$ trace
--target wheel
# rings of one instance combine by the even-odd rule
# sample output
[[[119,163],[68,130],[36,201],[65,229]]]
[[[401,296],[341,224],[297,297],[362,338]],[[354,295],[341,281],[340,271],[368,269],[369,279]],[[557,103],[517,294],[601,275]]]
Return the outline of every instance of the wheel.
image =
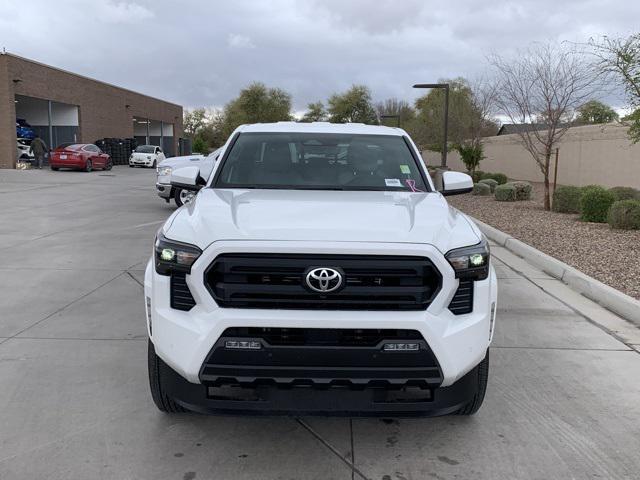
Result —
[[[155,170],[156,166],[156,162],[157,163],[155,159],[152,164],[149,168],[154,168]]]
[[[166,366],[162,360],[156,355],[153,343],[148,339],[148,371],[151,394],[154,402],[160,411],[168,413],[182,413],[188,411],[163,393],[163,385],[162,368],[166,368]]]
[[[108,171],[112,169],[113,165],[112,161],[110,160],[108,160],[104,168],[104,170],[106,170]]]
[[[129,165],[130,168],[134,168],[134,165],[130,164]]]
[[[59,167],[55,167],[51,166],[50,168],[52,169],[50,170],[57,171],[59,170]]]
[[[91,172],[93,168],[92,166],[92,162],[91,160],[87,160],[85,167],[85,171],[87,172]]]
[[[473,415],[479,410],[483,402],[487,388],[489,369],[489,350],[487,350],[486,356],[477,368],[477,375],[478,389],[472,400],[456,412],[454,413],[457,415]]]
[[[177,187],[174,192],[174,199],[177,206],[180,207],[186,204],[191,202],[195,195],[194,193],[188,190],[181,189]]]

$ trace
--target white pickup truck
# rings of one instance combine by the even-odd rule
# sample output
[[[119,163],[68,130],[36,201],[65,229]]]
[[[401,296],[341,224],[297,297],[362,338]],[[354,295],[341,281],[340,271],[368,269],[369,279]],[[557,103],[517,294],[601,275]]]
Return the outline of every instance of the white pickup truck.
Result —
[[[484,400],[489,369],[489,346],[493,335],[497,296],[497,283],[486,239],[467,216],[448,205],[444,196],[470,192],[473,183],[468,175],[450,171],[442,173],[442,188],[437,192],[414,143],[402,129],[357,124],[297,123],[242,125],[229,137],[209,178],[202,178],[196,165],[172,171],[171,185],[198,192],[192,202],[176,210],[157,233],[152,257],[146,268],[144,288],[147,312],[149,381],[154,402],[163,412],[248,413],[384,416],[474,414]]]

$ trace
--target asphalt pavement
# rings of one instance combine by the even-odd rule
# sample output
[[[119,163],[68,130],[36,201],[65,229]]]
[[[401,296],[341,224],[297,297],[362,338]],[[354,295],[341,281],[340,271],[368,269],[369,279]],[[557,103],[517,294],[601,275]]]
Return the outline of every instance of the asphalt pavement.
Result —
[[[476,416],[394,420],[386,419],[251,417],[185,415],[167,416],[156,410],[149,393],[146,366],[146,337],[142,288],[143,270],[151,249],[155,232],[175,207],[155,196],[154,171],[116,166],[111,172],[0,171],[0,479],[145,479],[382,479],[640,479],[640,331],[498,246],[493,249],[499,280],[498,322],[491,354],[491,372],[484,406]]]

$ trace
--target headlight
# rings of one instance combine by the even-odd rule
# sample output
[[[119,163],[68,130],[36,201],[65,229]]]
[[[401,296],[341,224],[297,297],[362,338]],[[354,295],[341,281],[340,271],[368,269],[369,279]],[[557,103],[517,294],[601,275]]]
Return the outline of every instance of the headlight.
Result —
[[[490,249],[487,241],[484,237],[480,243],[472,246],[454,249],[448,252],[445,256],[448,261],[454,269],[456,278],[469,278],[477,280],[483,280],[487,278],[489,273]]]
[[[157,175],[161,176],[166,175],[170,175],[172,171],[172,167],[168,167],[164,166],[166,167],[157,167]]]
[[[173,271],[177,271],[190,273],[192,265],[202,253],[200,249],[196,246],[167,239],[161,232],[158,232],[155,243],[155,268],[157,273],[163,275],[168,275]]]

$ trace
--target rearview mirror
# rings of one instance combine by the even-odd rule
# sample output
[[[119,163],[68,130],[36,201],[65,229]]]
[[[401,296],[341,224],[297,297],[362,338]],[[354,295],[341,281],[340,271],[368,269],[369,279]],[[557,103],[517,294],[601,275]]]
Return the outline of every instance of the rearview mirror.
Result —
[[[471,177],[465,173],[450,171],[446,171],[442,173],[442,189],[441,191],[442,195],[446,196],[462,194],[471,192],[473,189],[473,181]]]
[[[196,166],[188,166],[186,167],[178,168],[171,173],[171,180],[170,182],[172,186],[186,190],[193,191],[197,191],[201,189],[203,185],[199,183],[200,175],[200,169]]]

